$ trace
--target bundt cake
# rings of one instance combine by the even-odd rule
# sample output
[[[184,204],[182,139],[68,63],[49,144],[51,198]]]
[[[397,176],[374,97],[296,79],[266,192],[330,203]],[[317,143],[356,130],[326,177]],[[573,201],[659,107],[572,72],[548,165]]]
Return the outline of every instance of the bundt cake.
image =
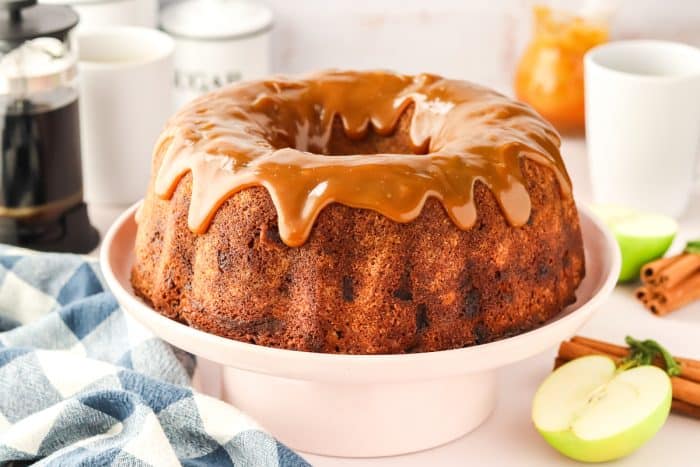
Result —
[[[241,83],[196,99],[171,118],[155,147],[150,186],[137,216],[138,228],[131,281],[135,292],[161,314],[207,332],[260,345],[315,352],[367,354],[437,351],[483,343],[530,330],[551,318],[575,300],[575,291],[584,274],[584,255],[578,217],[569,179],[559,153],[560,139],[552,127],[527,106],[477,85],[426,74],[411,76],[382,72],[332,72],[295,79],[281,78]]]

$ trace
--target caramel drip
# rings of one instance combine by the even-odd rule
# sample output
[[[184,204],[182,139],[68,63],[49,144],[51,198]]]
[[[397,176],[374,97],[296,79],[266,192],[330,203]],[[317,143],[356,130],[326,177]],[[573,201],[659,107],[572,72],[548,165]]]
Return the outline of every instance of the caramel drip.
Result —
[[[181,111],[171,121],[156,145],[156,157],[161,159],[155,183],[155,194],[168,200],[187,171],[192,173],[192,193],[187,224],[193,232],[204,233],[218,208],[230,196],[250,186],[266,187],[277,210],[280,237],[290,247],[304,244],[318,215],[325,206],[334,202],[352,207],[374,210],[397,222],[410,222],[419,215],[428,196],[440,200],[453,222],[461,229],[469,229],[478,217],[472,195],[477,179],[490,187],[511,225],[524,225],[530,216],[530,200],[520,168],[520,157],[526,157],[555,170],[562,192],[570,192],[570,183],[559,154],[560,141],[557,133],[530,108],[489,90],[461,81],[448,80],[432,75],[405,76],[382,72],[326,72],[299,80],[284,79],[243,83],[199,98]],[[360,140],[370,128],[381,135],[391,135],[401,115],[411,105],[415,106],[410,126],[411,154],[327,155],[334,119],[340,118],[347,137]]]

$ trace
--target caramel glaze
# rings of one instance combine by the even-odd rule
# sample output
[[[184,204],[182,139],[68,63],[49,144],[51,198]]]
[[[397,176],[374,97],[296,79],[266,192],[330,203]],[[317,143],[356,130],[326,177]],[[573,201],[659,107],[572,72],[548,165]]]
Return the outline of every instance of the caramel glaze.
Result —
[[[530,200],[520,168],[520,157],[526,157],[553,169],[563,193],[570,193],[571,185],[559,153],[560,139],[552,127],[527,106],[485,88],[433,75],[406,76],[385,72],[321,72],[303,79],[277,79],[243,83],[203,96],[185,107],[170,121],[155,147],[162,159],[155,182],[155,192],[161,198],[169,200],[183,175],[192,172],[192,190],[188,226],[194,233],[204,233],[220,205],[236,192],[254,186],[266,187],[277,210],[280,238],[290,247],[304,244],[320,211],[333,201],[352,207],[374,210],[397,222],[407,223],[418,217],[428,196],[438,198],[457,227],[467,230],[474,224],[477,214],[473,199],[474,182],[481,181],[491,189],[509,222],[516,227],[527,222],[530,214]],[[377,134],[391,136],[402,113],[414,106],[410,127],[410,154],[328,155],[333,119],[340,118],[347,137],[361,140],[371,127]]]

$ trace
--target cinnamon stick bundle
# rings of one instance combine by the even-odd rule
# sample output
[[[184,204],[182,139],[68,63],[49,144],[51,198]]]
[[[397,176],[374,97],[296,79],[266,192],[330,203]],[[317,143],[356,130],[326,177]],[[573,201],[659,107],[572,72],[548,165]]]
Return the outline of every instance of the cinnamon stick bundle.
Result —
[[[685,252],[682,254],[653,261],[643,267],[640,275],[643,285],[635,291],[635,296],[645,307],[658,316],[664,316],[696,300],[700,300],[700,254]]]
[[[667,257],[658,259],[646,264],[641,271],[641,280],[646,283],[650,283],[654,284],[659,282],[660,271],[671,263],[675,261],[676,257]]]
[[[700,361],[685,358],[673,357],[679,363],[681,370],[680,375],[671,377],[673,395],[672,410],[676,413],[700,419]],[[562,342],[555,360],[555,369],[571,360],[584,356],[599,355],[610,357],[618,363],[629,355],[629,348],[581,336],[575,336],[571,340]],[[653,363],[665,370],[664,361],[657,359]]]

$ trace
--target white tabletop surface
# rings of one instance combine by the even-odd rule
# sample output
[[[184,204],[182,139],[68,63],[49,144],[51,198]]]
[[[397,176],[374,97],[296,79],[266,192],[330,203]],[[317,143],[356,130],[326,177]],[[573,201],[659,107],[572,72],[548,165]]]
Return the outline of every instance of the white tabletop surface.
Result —
[[[530,423],[530,404],[536,388],[551,370],[556,350],[552,348],[541,355],[521,362],[501,370],[497,408],[484,425],[462,438],[441,447],[409,455],[377,459],[353,459],[333,458],[302,454],[312,464],[321,467],[342,467],[369,466],[385,467],[438,466],[555,466],[580,465],[559,455],[542,440]],[[627,333],[639,338],[654,338],[667,346],[674,354],[700,359],[700,302],[662,318],[657,318],[645,310],[632,296],[633,286],[619,286],[590,322],[581,330],[580,334],[621,343]],[[698,444],[700,440],[700,421],[672,415],[660,433],[633,455],[614,463],[615,466],[659,467],[699,465]],[[584,141],[575,139],[564,140],[563,153],[574,187],[576,200],[586,202],[591,198]],[[680,250],[688,238],[700,238],[700,185],[698,183],[689,209],[681,220],[681,230],[671,250]],[[103,235],[109,225],[124,208],[120,207],[90,206],[90,217]]]

